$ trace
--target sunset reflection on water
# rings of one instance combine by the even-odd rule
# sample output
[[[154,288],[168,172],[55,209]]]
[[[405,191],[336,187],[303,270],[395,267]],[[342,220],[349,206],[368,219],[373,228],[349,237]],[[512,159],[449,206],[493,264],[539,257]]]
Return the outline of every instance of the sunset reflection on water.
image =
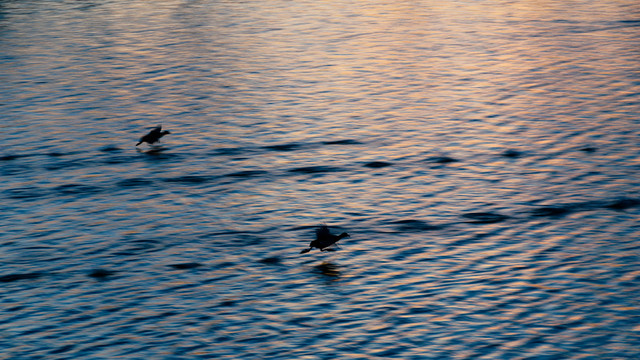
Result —
[[[6,311],[0,315],[1,353],[8,358],[147,358],[374,359],[634,359],[639,357],[638,255],[640,192],[638,180],[640,6],[634,1],[526,2],[321,2],[117,1],[104,2],[0,1],[1,93],[0,197],[5,209],[0,214],[0,302]],[[324,222],[334,234],[349,232],[337,251],[301,253]],[[155,148],[135,143],[157,124],[170,131]]]

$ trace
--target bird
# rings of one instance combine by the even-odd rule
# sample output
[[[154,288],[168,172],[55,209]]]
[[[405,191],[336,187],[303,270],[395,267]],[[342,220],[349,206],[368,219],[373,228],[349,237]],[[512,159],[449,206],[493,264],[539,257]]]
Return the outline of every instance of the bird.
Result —
[[[137,146],[143,143],[143,142],[147,142],[148,144],[152,144],[159,141],[160,138],[167,134],[170,134],[170,131],[164,130],[166,131],[162,131],[161,125],[159,125],[156,127],[147,134],[141,137],[139,141],[136,145]]]
[[[337,243],[340,239],[351,236],[348,233],[344,232],[339,235],[335,235],[331,234],[327,225],[323,224],[318,228],[316,230],[316,240],[311,241],[309,248],[303,250],[299,253],[303,254],[311,251],[313,248],[317,248],[321,251],[327,251],[326,248],[331,246]]]

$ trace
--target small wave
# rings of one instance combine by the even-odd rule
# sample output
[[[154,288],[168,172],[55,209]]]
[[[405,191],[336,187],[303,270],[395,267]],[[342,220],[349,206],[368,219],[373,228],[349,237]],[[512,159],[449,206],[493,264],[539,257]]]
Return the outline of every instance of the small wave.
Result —
[[[104,152],[110,153],[111,152],[119,152],[123,150],[114,145],[108,145],[99,149],[99,151]]]
[[[87,166],[87,162],[80,160],[68,160],[66,161],[59,161],[44,166],[45,169],[51,171],[64,170],[76,168],[79,168]]]
[[[61,354],[72,350],[77,346],[74,344],[67,344],[51,351],[50,354],[54,355],[57,354]]]
[[[12,163],[4,164],[0,169],[0,176],[15,176],[15,175],[28,173],[33,171],[33,168],[29,165],[22,163],[14,162],[10,162]]]
[[[414,248],[410,248],[399,251],[392,255],[390,258],[395,261],[402,261],[409,258],[414,255],[424,252],[424,249],[420,247],[416,247]]]
[[[47,156],[52,157],[62,157],[70,154],[60,153],[62,152],[57,152],[53,151],[55,152],[50,152],[46,154]]]
[[[535,209],[531,210],[531,215],[536,216],[547,216],[556,217],[563,216],[569,213],[571,211],[567,208],[562,206],[547,206]]]
[[[258,262],[265,264],[273,265],[277,265],[281,264],[282,259],[278,256],[271,256],[273,257],[269,257],[258,260]]]
[[[337,172],[344,171],[344,169],[338,167],[326,166],[309,166],[305,167],[302,167],[290,169],[287,171],[291,173],[306,174],[315,174],[322,173]]]
[[[125,188],[136,187],[146,187],[154,183],[153,182],[153,181],[148,179],[140,178],[132,178],[128,179],[122,180],[115,184],[119,187]]]
[[[159,251],[165,248],[165,245],[160,242],[161,241],[146,239],[141,239],[139,240],[134,240],[127,244],[125,244],[126,248],[122,250],[114,252],[113,255],[124,256],[130,256],[144,254]]]
[[[175,177],[171,178],[167,178],[163,179],[163,181],[173,183],[197,184],[205,183],[213,180],[214,177],[210,176],[192,175],[187,175],[185,176]]]
[[[97,279],[105,279],[117,273],[117,271],[109,270],[99,268],[91,271],[87,276]]]
[[[566,215],[570,213],[570,209],[566,207],[562,206],[549,206],[537,208],[531,211],[531,215],[539,217],[560,217]]]
[[[362,144],[362,143],[356,140],[352,139],[340,139],[342,140],[324,141],[323,144],[328,145],[355,145]]]
[[[191,262],[187,263],[183,263],[171,264],[167,266],[180,270],[192,269],[197,268],[203,266],[202,264],[195,262]]]
[[[25,280],[36,279],[41,277],[45,274],[41,272],[33,272],[29,273],[23,273],[11,274],[0,276],[0,282],[12,282],[16,281]]]
[[[592,153],[597,151],[597,148],[595,147],[590,146],[586,146],[581,148],[578,150],[587,153]]]
[[[374,162],[369,162],[363,165],[366,167],[373,168],[381,168],[391,166],[392,164],[388,162],[380,161],[372,161]]]
[[[446,245],[451,248],[459,247],[468,245],[476,242],[489,236],[489,234],[485,233],[479,233],[473,235],[469,237],[465,237],[461,239],[455,239],[452,241],[447,243]]]
[[[223,176],[229,177],[242,178],[246,178],[258,176],[262,175],[267,174],[267,171],[259,170],[244,170],[246,171],[241,171],[228,174],[227,174]]]
[[[240,147],[237,147],[233,148],[221,148],[217,149],[211,153],[211,155],[218,156],[232,156],[241,154],[246,152],[248,150],[247,149]]]
[[[479,223],[477,224],[495,223],[503,221],[510,218],[505,215],[495,213],[483,212],[473,212],[471,213],[462,214],[461,216],[468,219],[467,223]]]
[[[6,155],[0,156],[0,161],[10,161],[15,160],[19,158],[26,157],[27,155],[10,154]]]
[[[294,143],[290,143],[288,144],[283,144],[264,146],[263,148],[268,150],[277,151],[292,151],[300,149],[302,146],[302,144]]]
[[[319,226],[317,225],[301,225],[303,226],[298,226],[287,229],[290,231],[295,231],[304,230],[315,229]]]
[[[66,195],[83,194],[91,194],[101,192],[102,188],[95,186],[91,185],[75,184],[64,184],[66,185],[61,185],[54,188],[54,190],[58,192]]]
[[[410,219],[400,220],[391,222],[391,224],[397,225],[396,228],[400,231],[414,232],[438,230],[442,228],[442,225],[433,225],[426,222],[422,220]]]
[[[434,157],[431,157],[424,160],[430,163],[443,164],[441,165],[457,162],[460,160],[446,156],[438,156]]]
[[[573,212],[577,212],[588,211],[596,210],[603,207],[603,201],[585,201],[587,202],[569,203],[545,206],[534,209],[530,212],[533,216],[542,217],[561,217]]]
[[[519,151],[513,149],[509,149],[500,154],[501,156],[509,158],[517,158],[523,156],[523,153]]]
[[[634,207],[640,206],[640,199],[623,197],[616,200],[597,200],[573,203],[569,203],[545,206],[534,209],[530,211],[532,216],[541,217],[561,217],[574,212],[594,211],[600,209],[623,210]]]
[[[125,156],[119,155],[121,156],[111,156],[103,160],[103,163],[108,165],[113,164],[125,164],[135,161],[134,157],[130,156]]]
[[[15,199],[32,199],[42,197],[47,195],[47,193],[44,189],[37,187],[23,187],[19,188],[14,188],[5,190],[4,192],[8,198]]]
[[[607,208],[617,210],[623,210],[634,207],[640,206],[640,199],[627,198],[623,198],[618,200],[617,200],[606,205],[604,206]]]

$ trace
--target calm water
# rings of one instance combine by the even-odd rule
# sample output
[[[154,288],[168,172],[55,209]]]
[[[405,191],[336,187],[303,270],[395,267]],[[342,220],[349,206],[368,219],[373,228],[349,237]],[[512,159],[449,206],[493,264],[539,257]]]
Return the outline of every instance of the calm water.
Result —
[[[574,1],[196,1],[12,1],[0,1],[0,304],[0,359],[639,359],[640,353],[640,5],[636,0]],[[301,254],[320,223],[351,234],[335,252]],[[134,146],[139,137],[158,124],[171,131],[160,147]]]

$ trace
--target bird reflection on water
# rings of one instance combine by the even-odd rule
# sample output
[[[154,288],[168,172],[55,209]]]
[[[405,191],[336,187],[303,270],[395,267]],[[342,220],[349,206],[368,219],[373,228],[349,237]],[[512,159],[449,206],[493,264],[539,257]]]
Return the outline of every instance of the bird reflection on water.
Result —
[[[162,153],[164,152],[164,151],[168,149],[168,148],[156,145],[152,145],[148,150],[144,150],[144,151],[137,148],[137,151],[148,155],[167,155]]]
[[[316,274],[321,275],[328,280],[336,280],[340,278],[341,274],[339,265],[337,265],[331,262],[322,262],[321,264],[314,266],[312,272]]]

